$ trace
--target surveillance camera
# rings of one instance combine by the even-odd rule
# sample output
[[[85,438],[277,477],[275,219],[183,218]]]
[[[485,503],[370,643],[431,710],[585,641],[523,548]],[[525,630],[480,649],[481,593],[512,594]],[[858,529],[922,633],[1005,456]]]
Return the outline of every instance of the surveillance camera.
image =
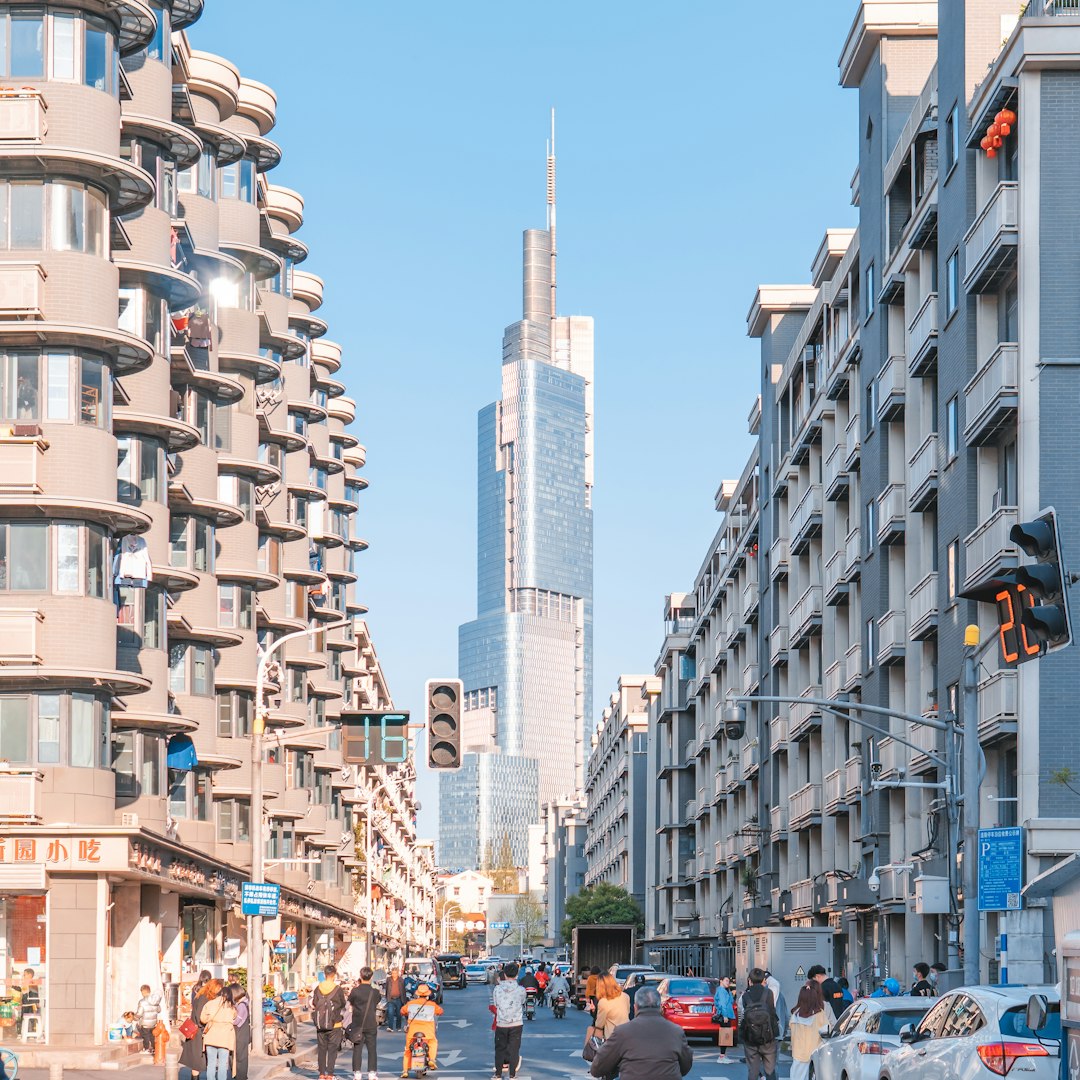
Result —
[[[870,766],[871,772],[875,778],[881,775],[883,767],[881,761],[871,761]]]
[[[880,889],[880,878],[877,873],[872,873],[867,883],[869,888],[872,893],[878,893]]]

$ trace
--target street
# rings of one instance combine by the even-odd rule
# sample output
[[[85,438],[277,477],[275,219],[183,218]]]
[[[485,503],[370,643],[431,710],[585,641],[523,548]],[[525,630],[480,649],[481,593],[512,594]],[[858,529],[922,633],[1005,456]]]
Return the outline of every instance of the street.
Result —
[[[490,987],[475,984],[466,990],[446,990],[443,1003],[445,1011],[438,1028],[439,1067],[432,1080],[457,1080],[492,1076],[493,1038],[490,1030],[491,1016],[488,1010]],[[554,1020],[549,1008],[538,1009],[535,1021],[526,1022],[522,1045],[522,1066],[518,1074],[519,1080],[584,1080],[588,1075],[588,1065],[580,1058],[587,1022],[585,1015],[572,1007],[564,1020]],[[718,1049],[701,1039],[690,1042],[696,1059],[689,1075],[692,1080],[742,1080],[746,1074],[740,1051],[736,1050],[731,1056],[731,1063],[722,1066],[717,1063]],[[404,1036],[380,1031],[378,1041],[379,1076],[383,1078],[400,1076]],[[291,1071],[294,1077],[317,1078],[313,1057],[305,1052]],[[339,1057],[336,1075],[343,1078],[351,1074],[350,1049]],[[785,1059],[778,1070],[781,1078],[788,1077],[789,1060]]]

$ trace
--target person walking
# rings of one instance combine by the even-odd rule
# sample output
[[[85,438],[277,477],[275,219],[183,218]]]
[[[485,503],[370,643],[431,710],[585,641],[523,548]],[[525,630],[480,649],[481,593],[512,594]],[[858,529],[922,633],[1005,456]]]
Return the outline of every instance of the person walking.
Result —
[[[595,1016],[597,1001],[597,984],[601,973],[599,967],[593,966],[590,970],[586,982],[585,991],[586,1005],[587,1009]]]
[[[231,1057],[236,1048],[236,1030],[234,1024],[236,1012],[228,996],[223,993],[224,985],[220,979],[211,979],[205,986],[206,1003],[202,1011],[203,1036],[207,1065],[207,1080],[228,1080]]]
[[[395,966],[390,973],[386,981],[385,990],[385,995],[387,1003],[387,1013],[386,1022],[388,1031],[400,1032],[402,1028],[402,1016],[401,1009],[406,1000],[405,986],[400,967]]]
[[[749,972],[749,986],[742,996],[740,1004],[739,1038],[744,1048],[747,1071],[747,1080],[757,1080],[763,1074],[766,1080],[777,1080],[777,1040],[780,1030],[780,1024],[772,991],[765,986],[766,972],[760,968],[756,967]]]
[[[935,997],[935,990],[930,978],[931,968],[926,962],[919,962],[914,965],[913,972],[915,978],[910,992],[912,996]]]
[[[630,997],[621,990],[615,978],[607,973],[597,980],[597,1012],[593,1024],[587,1033],[586,1039],[596,1036],[606,1039],[612,1035],[617,1027],[630,1021]]]
[[[436,1018],[444,1012],[443,1008],[431,999],[432,994],[431,987],[424,981],[418,985],[415,998],[406,1003],[403,1010],[409,1020],[406,1029],[402,1076],[408,1077],[411,1054],[411,1045],[414,1035],[418,1033],[423,1035],[428,1044],[428,1068],[433,1071],[437,1069],[437,1052],[438,1048]]]
[[[363,1080],[362,1059],[365,1048],[367,1052],[368,1080],[377,1080],[377,1036],[378,1032],[377,1009],[380,998],[379,991],[372,981],[374,971],[366,965],[359,973],[359,982],[349,994],[348,1001],[352,1011],[352,1017],[348,1032],[349,1038],[353,1041],[352,1064],[354,1080]]]
[[[883,985],[868,996],[873,998],[879,998],[899,996],[901,987],[897,979],[890,977],[884,980]]]
[[[235,1049],[232,1074],[232,1080],[248,1080],[249,1058],[251,1039],[251,1019],[250,1002],[245,987],[235,982],[226,986],[226,993],[236,1013],[234,1021],[235,1033]]]
[[[734,999],[731,989],[732,979],[728,976],[724,976],[720,980],[714,995],[714,1019],[723,1028],[731,1028],[735,1020]],[[719,1042],[720,1050],[718,1064],[726,1064],[728,1060],[726,1056],[726,1044]]]
[[[826,1009],[827,1017],[830,1025],[836,1021],[844,1011],[842,989],[837,981],[827,974],[825,967],[819,963],[810,967],[808,974],[808,981],[814,982],[819,986]]]
[[[504,966],[501,978],[492,991],[492,1005],[495,1011],[494,1032],[494,1080],[501,1080],[503,1066],[508,1065],[511,1079],[516,1077],[521,1057],[520,1051],[524,1020],[523,1013],[526,997],[525,988],[517,984],[518,966],[514,963],[509,963]]]
[[[319,1080],[331,1080],[343,1037],[343,1014],[346,1001],[344,991],[337,983],[335,966],[329,963],[324,969],[324,979],[318,985],[311,998],[312,1016],[317,1035]]]
[[[796,1006],[792,1012],[790,1029],[792,1062],[788,1080],[809,1080],[811,1054],[822,1043],[821,1029],[827,1025],[825,1004],[820,987],[815,981],[809,981],[800,991]]]
[[[693,1063],[693,1054],[682,1029],[664,1017],[660,1009],[660,995],[654,987],[644,985],[635,995],[635,1019],[618,1026],[599,1048],[590,1068],[591,1076],[604,1078],[618,1075],[621,1080],[679,1080],[689,1072]]]
[[[782,1041],[787,1037],[790,1015],[785,998],[778,979],[770,971],[766,969],[765,987],[773,993],[774,1005],[778,1016],[780,1025],[779,1037]]]
[[[200,973],[191,991],[191,1010],[190,1017],[196,1028],[194,1035],[184,1040],[180,1056],[180,1064],[190,1069],[192,1080],[196,1080],[205,1071],[206,1062],[203,1033],[202,1011],[206,1003],[205,988],[211,978],[211,973],[204,969]]]
[[[149,985],[144,984],[140,989],[141,997],[134,1010],[139,1034],[142,1040],[142,1053],[154,1053],[154,1029],[162,1013],[162,996],[160,992],[152,993]]]

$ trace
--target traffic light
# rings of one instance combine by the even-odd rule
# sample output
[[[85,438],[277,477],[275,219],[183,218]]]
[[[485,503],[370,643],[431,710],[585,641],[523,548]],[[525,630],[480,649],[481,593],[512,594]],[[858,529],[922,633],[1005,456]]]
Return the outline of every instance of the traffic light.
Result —
[[[427,744],[428,764],[430,769],[458,769],[461,764],[461,743],[463,684],[460,679],[427,680],[426,687]]]
[[[1016,571],[1017,586],[1028,593],[1028,602],[1022,606],[1021,623],[1028,644],[1037,646],[1040,653],[1049,653],[1072,644],[1072,635],[1067,590],[1071,581],[1065,567],[1061,546],[1059,529],[1055,511],[1052,507],[1042,511],[1034,521],[1018,523],[1010,530],[1010,539],[1028,555],[1037,559],[1036,564],[1022,565]]]

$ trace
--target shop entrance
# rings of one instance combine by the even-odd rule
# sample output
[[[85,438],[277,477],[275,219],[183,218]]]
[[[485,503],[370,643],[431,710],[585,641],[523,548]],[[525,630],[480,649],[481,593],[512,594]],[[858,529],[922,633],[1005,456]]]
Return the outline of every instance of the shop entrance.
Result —
[[[44,1010],[47,982],[47,927],[46,896],[42,894],[0,894],[0,1041],[7,1042],[25,1033],[44,1037]]]

